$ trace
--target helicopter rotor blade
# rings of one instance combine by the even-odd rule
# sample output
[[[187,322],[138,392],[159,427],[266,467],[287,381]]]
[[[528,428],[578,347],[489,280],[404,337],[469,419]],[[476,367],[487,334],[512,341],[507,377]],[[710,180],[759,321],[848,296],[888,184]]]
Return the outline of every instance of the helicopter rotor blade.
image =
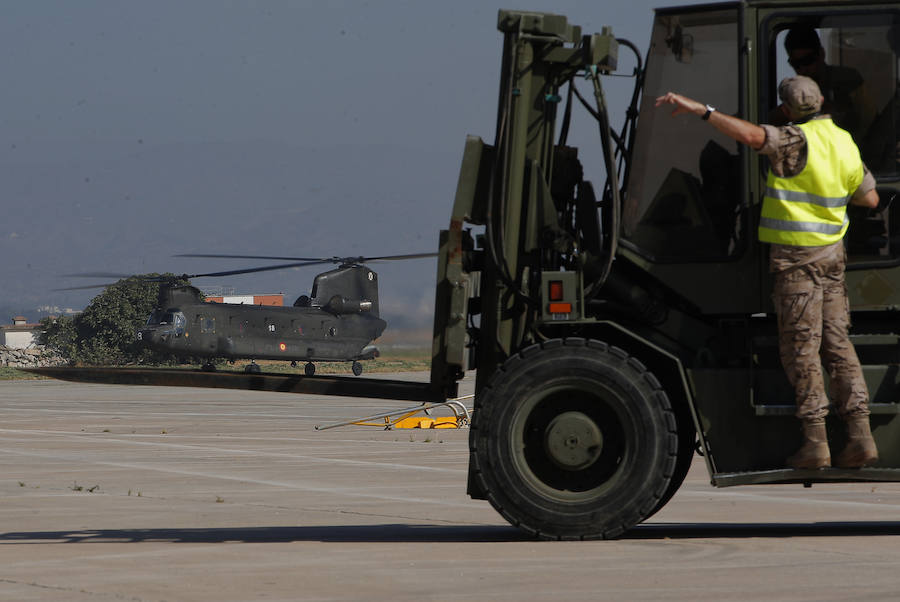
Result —
[[[96,277],[117,278],[117,282],[109,282],[78,286],[50,289],[55,291],[78,290],[83,290],[101,288],[105,288],[116,285],[123,279],[135,279],[141,282],[167,282],[180,279],[187,278],[187,275],[181,275],[167,276],[163,275],[157,276],[141,276],[133,274],[127,274],[105,273],[100,272],[96,273],[89,273],[67,274],[62,276],[67,277]]]
[[[80,286],[49,289],[55,291],[83,290],[102,288],[106,288],[116,283],[100,283],[98,284],[86,285]]]
[[[397,255],[374,257],[365,257],[359,258],[361,263],[372,261],[395,260],[402,260],[434,257],[438,256],[438,252],[432,252],[428,253],[423,253],[411,254]]]
[[[261,259],[283,261],[326,261],[326,259],[318,257],[314,258],[306,257],[290,257],[272,256],[250,255],[218,254],[177,254],[172,257],[206,258],[219,258],[242,259]]]
[[[332,263],[345,264],[364,263],[372,261],[417,259],[419,258],[434,257],[439,254],[435,252],[423,253],[367,257],[361,256],[341,257],[335,256],[328,258],[293,257],[273,256],[247,255],[223,254],[182,254],[174,255],[174,257],[209,258],[252,259],[262,259],[283,261],[314,262],[305,265],[314,265],[317,263]]]
[[[86,273],[63,274],[62,277],[79,277],[102,278],[117,278],[115,279],[129,278],[134,276],[134,274],[108,273],[109,272],[84,272]]]
[[[168,276],[141,277],[133,274],[126,274],[102,272],[88,272],[62,275],[68,277],[112,278],[121,279],[136,277],[145,282],[166,282],[176,279],[189,279],[205,277],[217,277],[277,270],[334,263],[348,265],[365,263],[375,261],[403,260],[435,257],[438,252],[366,257],[361,256],[349,257],[311,258],[264,256],[217,254],[179,254],[174,257],[253,259],[291,260],[291,263],[195,274],[172,275]],[[68,290],[81,290],[99,288],[105,288],[116,283],[104,283],[83,286],[54,289],[59,291]]]
[[[187,275],[184,275],[189,279],[203,277],[215,277],[276,270],[298,267],[302,267],[314,265],[319,265],[332,262],[329,260],[318,260],[316,261],[296,262],[292,263],[241,269],[207,273]]]
[[[284,264],[212,272],[193,274],[172,275],[168,276],[164,275],[149,277],[138,277],[145,282],[166,282],[178,279],[190,280],[194,278],[226,276],[301,267],[333,263],[333,259],[316,259],[309,261],[301,261]],[[134,275],[103,273],[80,273],[65,275],[72,277],[93,277],[126,278],[134,277]],[[89,285],[77,287],[69,287],[56,290],[75,290],[95,288],[104,288],[115,283],[104,283],[106,284]]]

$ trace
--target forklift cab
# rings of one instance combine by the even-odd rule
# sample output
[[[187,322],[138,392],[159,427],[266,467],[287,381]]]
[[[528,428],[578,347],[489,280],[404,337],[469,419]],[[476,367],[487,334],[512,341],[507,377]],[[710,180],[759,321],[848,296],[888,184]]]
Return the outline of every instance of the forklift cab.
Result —
[[[658,9],[651,38],[638,128],[623,215],[623,237],[625,249],[671,287],[706,313],[772,313],[766,249],[756,241],[756,229],[768,159],[693,119],[672,119],[667,110],[654,108],[654,99],[672,89],[706,103],[720,111],[758,123],[779,124],[778,81],[795,73],[820,74],[827,107],[833,110],[836,123],[853,133],[865,162],[876,178],[882,202],[877,211],[851,207],[851,227],[846,239],[849,255],[848,272],[863,270],[890,270],[900,263],[900,208],[890,201],[900,188],[900,94],[898,86],[898,53],[900,49],[900,5],[852,3],[814,8],[799,2],[752,2]],[[899,292],[867,285],[865,276],[851,279],[851,305],[856,309],[900,304]],[[793,68],[784,41],[791,29],[814,31],[821,42],[821,55],[804,58],[800,52]],[[712,280],[721,286],[697,286]]]
[[[871,394],[872,423],[882,454],[882,466],[900,467],[900,421],[895,420],[900,409],[900,321],[894,308],[900,307],[900,202],[891,202],[900,189],[900,2],[819,3],[786,0],[662,8],[656,12],[647,59],[639,121],[623,205],[620,256],[651,279],[670,306],[684,313],[646,333],[646,337],[664,347],[670,339],[688,372],[714,484],[745,484],[741,473],[777,469],[797,441],[794,396],[780,365],[767,245],[758,242],[756,232],[768,168],[768,159],[689,115],[672,118],[668,109],[654,107],[655,98],[673,90],[752,122],[779,124],[778,82],[796,73],[819,77],[826,108],[834,113],[835,122],[852,133],[866,164],[875,177],[881,202],[877,209],[849,207],[847,283],[853,326],[851,332]],[[818,41],[819,48],[788,51],[785,42],[793,30]],[[832,415],[829,433],[840,440],[840,426]]]

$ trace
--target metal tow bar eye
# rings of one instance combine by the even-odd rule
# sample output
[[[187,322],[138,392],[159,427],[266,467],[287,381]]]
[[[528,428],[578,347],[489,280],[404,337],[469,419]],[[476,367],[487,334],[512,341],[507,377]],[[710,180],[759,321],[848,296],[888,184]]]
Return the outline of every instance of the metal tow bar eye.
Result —
[[[591,465],[598,459],[602,451],[603,437],[598,425],[584,413],[576,411],[569,411],[556,416],[549,424],[545,432],[545,448],[551,460],[561,468],[569,470],[581,470]]]

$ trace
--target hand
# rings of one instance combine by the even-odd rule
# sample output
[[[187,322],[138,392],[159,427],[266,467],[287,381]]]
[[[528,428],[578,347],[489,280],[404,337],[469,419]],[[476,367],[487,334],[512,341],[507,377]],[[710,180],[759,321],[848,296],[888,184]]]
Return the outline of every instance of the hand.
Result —
[[[692,113],[701,116],[705,114],[706,110],[706,106],[697,101],[673,92],[668,93],[656,99],[655,106],[659,107],[665,104],[674,104],[676,106],[672,113],[672,116],[688,113]]]

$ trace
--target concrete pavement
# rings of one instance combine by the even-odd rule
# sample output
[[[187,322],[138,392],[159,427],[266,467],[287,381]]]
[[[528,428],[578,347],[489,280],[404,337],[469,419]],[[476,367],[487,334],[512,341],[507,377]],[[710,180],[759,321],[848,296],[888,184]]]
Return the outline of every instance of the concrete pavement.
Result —
[[[428,431],[349,427],[316,432],[314,426],[409,405],[375,400],[222,390],[83,385],[53,381],[6,381],[0,389],[0,600],[220,600],[722,600],[798,600],[895,599],[900,583],[900,484],[859,484],[760,486],[716,490],[709,486],[704,464],[697,459],[684,486],[662,511],[618,541],[565,543],[531,541],[509,525],[485,502],[466,497],[467,430]],[[427,379],[424,373],[389,377]]]

